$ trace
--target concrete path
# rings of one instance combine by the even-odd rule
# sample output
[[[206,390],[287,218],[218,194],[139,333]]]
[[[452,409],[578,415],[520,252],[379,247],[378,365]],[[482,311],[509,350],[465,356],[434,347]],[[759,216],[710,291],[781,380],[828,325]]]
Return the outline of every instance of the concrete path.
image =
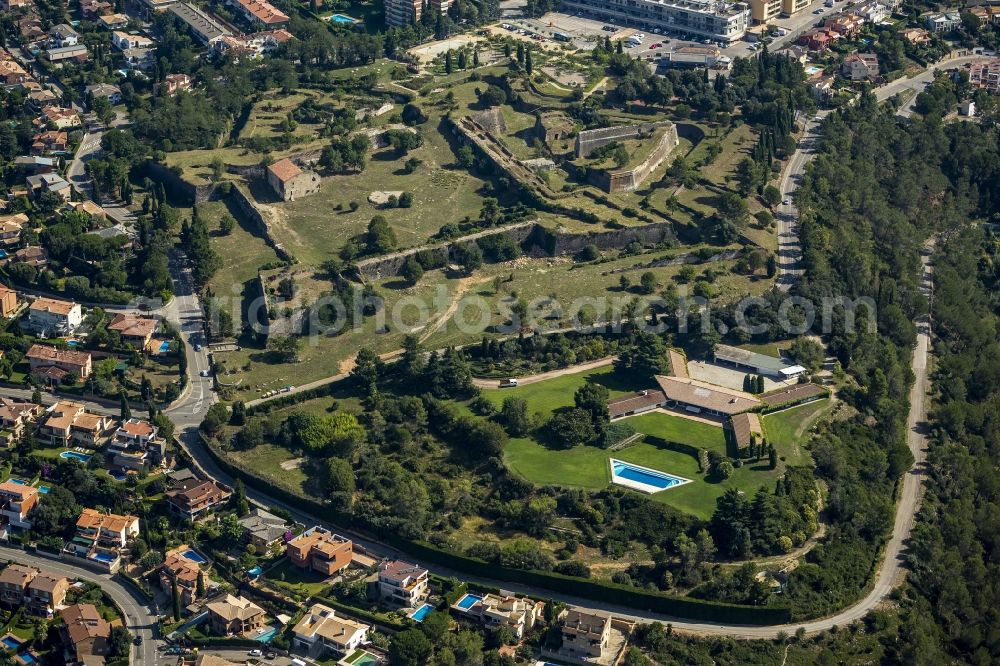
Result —
[[[517,377],[518,387],[535,383],[558,377],[575,374],[611,365],[617,357],[612,356],[596,360],[524,377]],[[473,384],[479,388],[491,390],[501,388],[499,384],[501,380],[492,378],[473,378]]]

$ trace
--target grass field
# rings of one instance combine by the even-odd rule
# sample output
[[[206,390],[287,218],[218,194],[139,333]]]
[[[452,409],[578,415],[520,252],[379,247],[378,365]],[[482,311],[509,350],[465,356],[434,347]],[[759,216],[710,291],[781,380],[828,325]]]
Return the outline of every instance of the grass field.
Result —
[[[628,393],[633,389],[622,382],[611,366],[570,374],[523,386],[508,389],[482,391],[484,396],[499,407],[508,396],[526,399],[529,412],[540,412],[547,415],[560,408],[574,405],[574,392],[587,383],[596,383],[607,387],[612,398]]]
[[[768,443],[773,444],[789,465],[800,465],[807,464],[809,460],[809,452],[802,446],[809,426],[823,413],[831,407],[831,400],[824,399],[763,416],[763,423]]]
[[[322,576],[316,573],[302,569],[291,564],[286,557],[278,564],[266,572],[263,577],[273,581],[278,582],[310,595],[321,595],[329,586],[323,582]]]
[[[280,464],[296,457],[286,449],[272,444],[263,444],[248,450],[232,450],[225,454],[239,466],[254,470],[259,475],[278,486],[297,493],[303,493],[303,484],[308,479],[306,474],[301,468],[283,469]]]
[[[695,456],[656,445],[659,438],[725,453],[723,429],[663,413],[653,413],[630,419],[629,423],[651,437],[619,451],[609,451],[591,446],[581,446],[566,450],[549,449],[534,440],[523,438],[513,439],[508,443],[504,456],[505,463],[512,471],[534,484],[584,488],[594,490],[606,488],[610,483],[610,458],[615,458],[690,479],[690,483],[651,495],[652,499],[705,519],[709,518],[715,510],[716,501],[728,488],[736,488],[751,496],[762,486],[771,487],[781,470],[768,470],[766,462],[737,468],[727,481],[708,481],[698,468]]]

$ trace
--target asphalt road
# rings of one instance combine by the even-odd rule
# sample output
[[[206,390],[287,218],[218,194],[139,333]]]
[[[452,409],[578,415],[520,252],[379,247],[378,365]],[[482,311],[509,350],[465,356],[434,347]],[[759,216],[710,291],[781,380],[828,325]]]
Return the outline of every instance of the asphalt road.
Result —
[[[927,69],[911,77],[897,79],[875,91],[876,98],[880,101],[885,101],[899,93],[909,90],[914,91],[914,95],[897,111],[897,115],[904,117],[910,117],[913,112],[917,95],[934,79],[935,72],[954,67],[960,67],[968,63],[983,59],[983,55],[975,55],[956,58],[946,59],[932,65]]]
[[[131,648],[130,663],[142,666],[165,666],[176,663],[176,659],[161,658],[156,647],[162,642],[156,639],[157,623],[156,615],[148,608],[145,600],[129,587],[104,574],[100,574],[84,568],[75,566],[62,560],[32,554],[5,546],[0,546],[0,558],[52,572],[71,578],[91,581],[98,584],[116,604],[124,616],[127,627],[134,636],[141,636],[143,640],[142,644]]]

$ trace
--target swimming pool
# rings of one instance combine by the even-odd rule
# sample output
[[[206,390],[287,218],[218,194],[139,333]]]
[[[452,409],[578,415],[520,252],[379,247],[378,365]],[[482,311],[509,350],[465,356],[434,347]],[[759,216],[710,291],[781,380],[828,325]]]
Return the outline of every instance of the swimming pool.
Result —
[[[37,663],[37,659],[29,652],[25,652],[18,655],[19,658],[27,664],[32,664]]]
[[[431,604],[425,603],[410,614],[410,618],[417,622],[422,622],[426,617],[434,608]]]
[[[16,650],[22,646],[23,642],[11,635],[5,635],[0,641],[7,648],[12,650]]]
[[[207,563],[207,560],[194,550],[189,549],[182,552],[182,556],[189,560],[198,564],[203,564]]]
[[[263,571],[262,567],[256,566],[248,570],[248,573],[250,576],[255,578],[261,575]]]
[[[614,459],[610,459],[612,483],[650,494],[689,483],[690,480],[653,469]]]
[[[351,654],[343,660],[343,663],[348,664],[351,666],[373,666],[379,663],[378,658],[364,650],[359,649]]]
[[[329,21],[342,24],[350,24],[352,25],[358,22],[358,20],[348,16],[341,14],[335,14],[329,17]]]
[[[163,354],[164,353],[168,352],[170,349],[170,342],[168,341],[163,341],[160,346],[159,349],[159,353]]]
[[[482,601],[483,597],[471,593],[467,593],[456,602],[455,606],[462,610],[468,610],[478,603]]]
[[[71,348],[75,348],[79,345],[79,341],[75,339],[70,339],[66,341],[67,346]]]
[[[27,485],[27,483],[23,480],[11,477],[7,481],[10,483],[17,485]]]
[[[58,456],[64,459],[73,459],[78,460],[85,463],[90,460],[91,456],[87,454],[80,453],[75,451],[63,451]]]
[[[38,492],[41,494],[48,494],[50,490],[50,486],[46,486],[42,485],[44,486],[38,486]]]
[[[271,627],[253,639],[259,642],[264,643],[268,642],[277,634],[277,628]]]
[[[113,555],[105,553],[96,553],[92,555],[92,559],[102,562],[109,563],[114,562],[116,558]]]

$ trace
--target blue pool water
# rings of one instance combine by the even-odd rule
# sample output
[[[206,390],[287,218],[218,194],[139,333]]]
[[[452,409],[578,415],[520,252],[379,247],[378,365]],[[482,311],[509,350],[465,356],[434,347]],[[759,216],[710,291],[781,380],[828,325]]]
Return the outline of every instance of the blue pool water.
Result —
[[[482,597],[474,594],[465,594],[457,603],[457,607],[463,610],[467,610],[482,600]]]
[[[613,463],[613,470],[615,475],[622,478],[655,487],[663,490],[683,483],[685,480],[668,474],[644,469],[621,462],[617,461]]]
[[[125,481],[126,475],[123,471],[117,470],[109,470],[109,475],[115,479],[119,481]]]
[[[347,24],[352,24],[356,23],[356,19],[350,17],[342,14],[335,14],[330,17],[329,20],[336,23]]]
[[[168,341],[163,341],[160,346],[159,348],[159,352],[161,353],[165,353],[169,351],[170,349],[170,342]]]
[[[0,258],[6,258],[8,255],[5,250],[0,250]]]
[[[198,564],[203,564],[207,563],[207,560],[203,558],[200,554],[193,550],[188,549],[181,554],[187,559]]]
[[[71,348],[75,348],[79,345],[79,341],[74,339],[71,339],[66,341],[67,346]]]
[[[46,486],[42,485],[44,486],[38,486],[38,492],[41,494],[45,494],[49,493],[50,489],[50,486]]]
[[[277,633],[277,628],[271,627],[261,634],[253,639],[262,643],[266,643],[270,641]]]
[[[93,555],[93,559],[103,562],[107,562],[109,563],[114,561],[115,557],[109,554],[105,553],[96,553]]]
[[[64,451],[59,454],[61,458],[68,459],[74,459],[86,463],[91,457],[90,455],[84,454],[74,451]]]
[[[9,649],[16,650],[24,643],[11,636],[4,636],[0,641],[3,645]]]
[[[19,655],[20,659],[22,659],[25,663],[29,664],[33,664],[37,662],[36,658],[32,654],[28,652],[24,652]]]
[[[23,480],[12,477],[8,479],[8,482],[17,485],[27,485],[25,481]]]
[[[431,604],[427,604],[425,603],[410,615],[410,618],[417,622],[422,622],[426,617],[434,608]]]
[[[252,577],[258,577],[263,571],[262,567],[256,566],[248,570],[248,574]]]

